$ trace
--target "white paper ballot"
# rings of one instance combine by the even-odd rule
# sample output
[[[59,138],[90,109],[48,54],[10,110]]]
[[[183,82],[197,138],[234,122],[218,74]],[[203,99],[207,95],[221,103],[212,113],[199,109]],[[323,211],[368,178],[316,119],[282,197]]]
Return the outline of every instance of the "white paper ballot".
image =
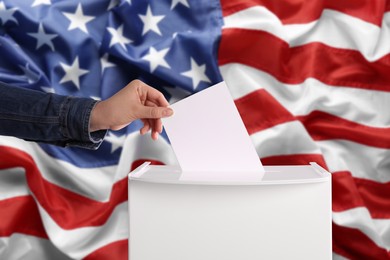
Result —
[[[262,165],[235,105],[225,82],[221,82],[176,103],[170,106],[174,111],[173,117],[163,118],[163,124],[179,163],[182,170],[182,178],[186,179],[232,180],[237,181],[260,180],[264,172]]]

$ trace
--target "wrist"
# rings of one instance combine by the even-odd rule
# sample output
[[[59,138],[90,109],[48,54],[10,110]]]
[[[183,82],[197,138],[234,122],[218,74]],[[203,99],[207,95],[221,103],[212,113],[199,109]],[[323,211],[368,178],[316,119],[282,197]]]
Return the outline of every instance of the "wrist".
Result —
[[[104,101],[98,101],[95,105],[91,112],[90,123],[89,128],[90,132],[94,132],[100,130],[104,130],[109,128],[106,124],[104,118],[105,117],[103,111],[104,113]]]

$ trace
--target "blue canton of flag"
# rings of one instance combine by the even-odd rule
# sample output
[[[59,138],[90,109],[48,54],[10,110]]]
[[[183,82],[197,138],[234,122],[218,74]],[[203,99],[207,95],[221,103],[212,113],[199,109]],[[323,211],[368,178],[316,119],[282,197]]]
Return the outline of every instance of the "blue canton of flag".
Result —
[[[98,100],[108,98],[134,79],[140,79],[161,91],[171,103],[203,89],[221,80],[217,64],[217,50],[222,24],[219,2],[180,0],[154,1],[116,0],[109,1],[97,0],[68,1],[46,0],[5,0],[0,2],[0,80],[19,86],[57,94],[90,97]],[[91,152],[77,148],[63,149],[45,144],[40,145],[47,153],[56,158],[67,161],[79,167],[91,167],[115,165],[118,161],[125,136],[139,129],[142,124],[137,120],[124,130],[114,133],[110,132],[99,150]]]

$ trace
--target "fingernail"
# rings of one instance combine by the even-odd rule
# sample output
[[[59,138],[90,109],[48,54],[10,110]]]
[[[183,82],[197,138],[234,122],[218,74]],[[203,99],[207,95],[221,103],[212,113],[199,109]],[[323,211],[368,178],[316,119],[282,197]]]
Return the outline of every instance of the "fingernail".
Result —
[[[173,114],[173,110],[170,108],[166,108],[165,110],[164,108],[163,115],[165,117],[172,116]]]

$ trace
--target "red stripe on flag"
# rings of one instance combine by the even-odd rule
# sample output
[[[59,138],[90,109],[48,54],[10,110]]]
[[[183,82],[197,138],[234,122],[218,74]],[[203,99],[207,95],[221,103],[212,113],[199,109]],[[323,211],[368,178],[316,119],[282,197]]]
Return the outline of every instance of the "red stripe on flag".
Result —
[[[314,140],[344,139],[379,148],[390,148],[390,128],[384,128],[372,127],[361,124],[335,116],[321,111],[313,111],[308,115],[296,117],[304,124],[306,129]]]
[[[370,213],[373,218],[390,218],[390,201],[385,198],[390,198],[390,183],[380,183],[368,180],[353,177],[350,172],[334,172],[332,175],[332,211],[339,212],[358,207],[365,207]],[[293,155],[283,155],[261,158],[263,165],[307,165],[311,162],[316,162],[320,165],[325,168],[325,163],[321,155],[311,154],[297,154]]]
[[[344,171],[346,172],[337,172],[332,174],[332,194],[333,198],[332,205],[332,210],[336,212],[341,212],[353,208],[360,207],[364,207],[365,203],[360,195],[356,185],[355,181],[350,172]]]
[[[29,196],[23,196],[11,198],[10,199],[0,200],[0,237],[4,236],[8,237],[15,233],[21,233],[25,234],[39,237],[48,239],[48,237],[43,226],[39,212],[36,204],[32,196],[28,195]]]
[[[311,43],[301,46],[289,48],[288,44],[279,38],[269,33],[263,31],[243,29],[223,29],[219,52],[219,64],[222,65],[229,63],[241,63],[269,73],[280,81],[289,84],[298,84],[303,82],[308,78],[315,78],[329,85],[338,86],[346,86],[373,90],[390,91],[390,75],[389,70],[390,54],[374,62],[370,62],[365,59],[361,53],[352,50],[333,48],[317,42]]]
[[[363,233],[357,229],[350,228],[342,226],[332,223],[333,243],[333,251],[340,255],[341,255],[350,259],[367,259],[386,260],[390,259],[390,253],[386,249],[378,247],[372,240]]]
[[[235,100],[236,106],[244,123],[249,134],[253,134],[254,133],[282,123],[284,123],[295,120],[295,119],[288,110],[287,110],[272,96],[264,89],[260,89],[250,93],[245,96]]]
[[[128,258],[128,240],[126,239],[127,240],[122,240],[114,242],[100,248],[84,258],[82,259],[85,260],[95,260],[108,259],[123,260],[127,260]]]
[[[332,209],[336,212],[341,212],[352,208],[361,207],[367,208],[372,218],[382,219],[385,218],[390,218],[390,199],[390,183],[382,183],[353,177],[350,172],[346,171],[341,172],[334,172],[332,175],[332,184],[333,198]]]
[[[323,156],[319,154],[294,154],[292,155],[280,155],[272,156],[261,158],[261,162],[265,165],[309,165],[310,162],[315,162],[325,169],[327,168]]]
[[[384,183],[380,183],[373,181],[359,178],[355,178],[355,180],[358,190],[362,196],[365,203],[370,213],[373,218],[385,218],[390,219],[390,182]]]
[[[276,15],[284,24],[299,24],[312,22],[320,18],[324,9],[328,9],[341,12],[346,14],[366,21],[376,25],[381,26],[384,12],[390,9],[388,2],[380,0],[345,0],[341,1],[337,0],[310,1],[300,0],[286,0],[282,1],[266,0],[221,0],[223,16],[227,16],[245,9],[256,6],[262,6],[266,8]]]
[[[20,150],[4,146],[0,146],[0,169],[19,167],[25,168],[28,185],[39,203],[47,212],[54,221],[63,229],[73,229],[83,227],[100,226],[104,224],[110,216],[117,205],[127,200],[128,192],[127,194],[128,181],[127,177],[114,184],[110,197],[108,202],[104,202],[96,201],[63,188],[49,182],[43,178],[32,157],[28,154]]]

